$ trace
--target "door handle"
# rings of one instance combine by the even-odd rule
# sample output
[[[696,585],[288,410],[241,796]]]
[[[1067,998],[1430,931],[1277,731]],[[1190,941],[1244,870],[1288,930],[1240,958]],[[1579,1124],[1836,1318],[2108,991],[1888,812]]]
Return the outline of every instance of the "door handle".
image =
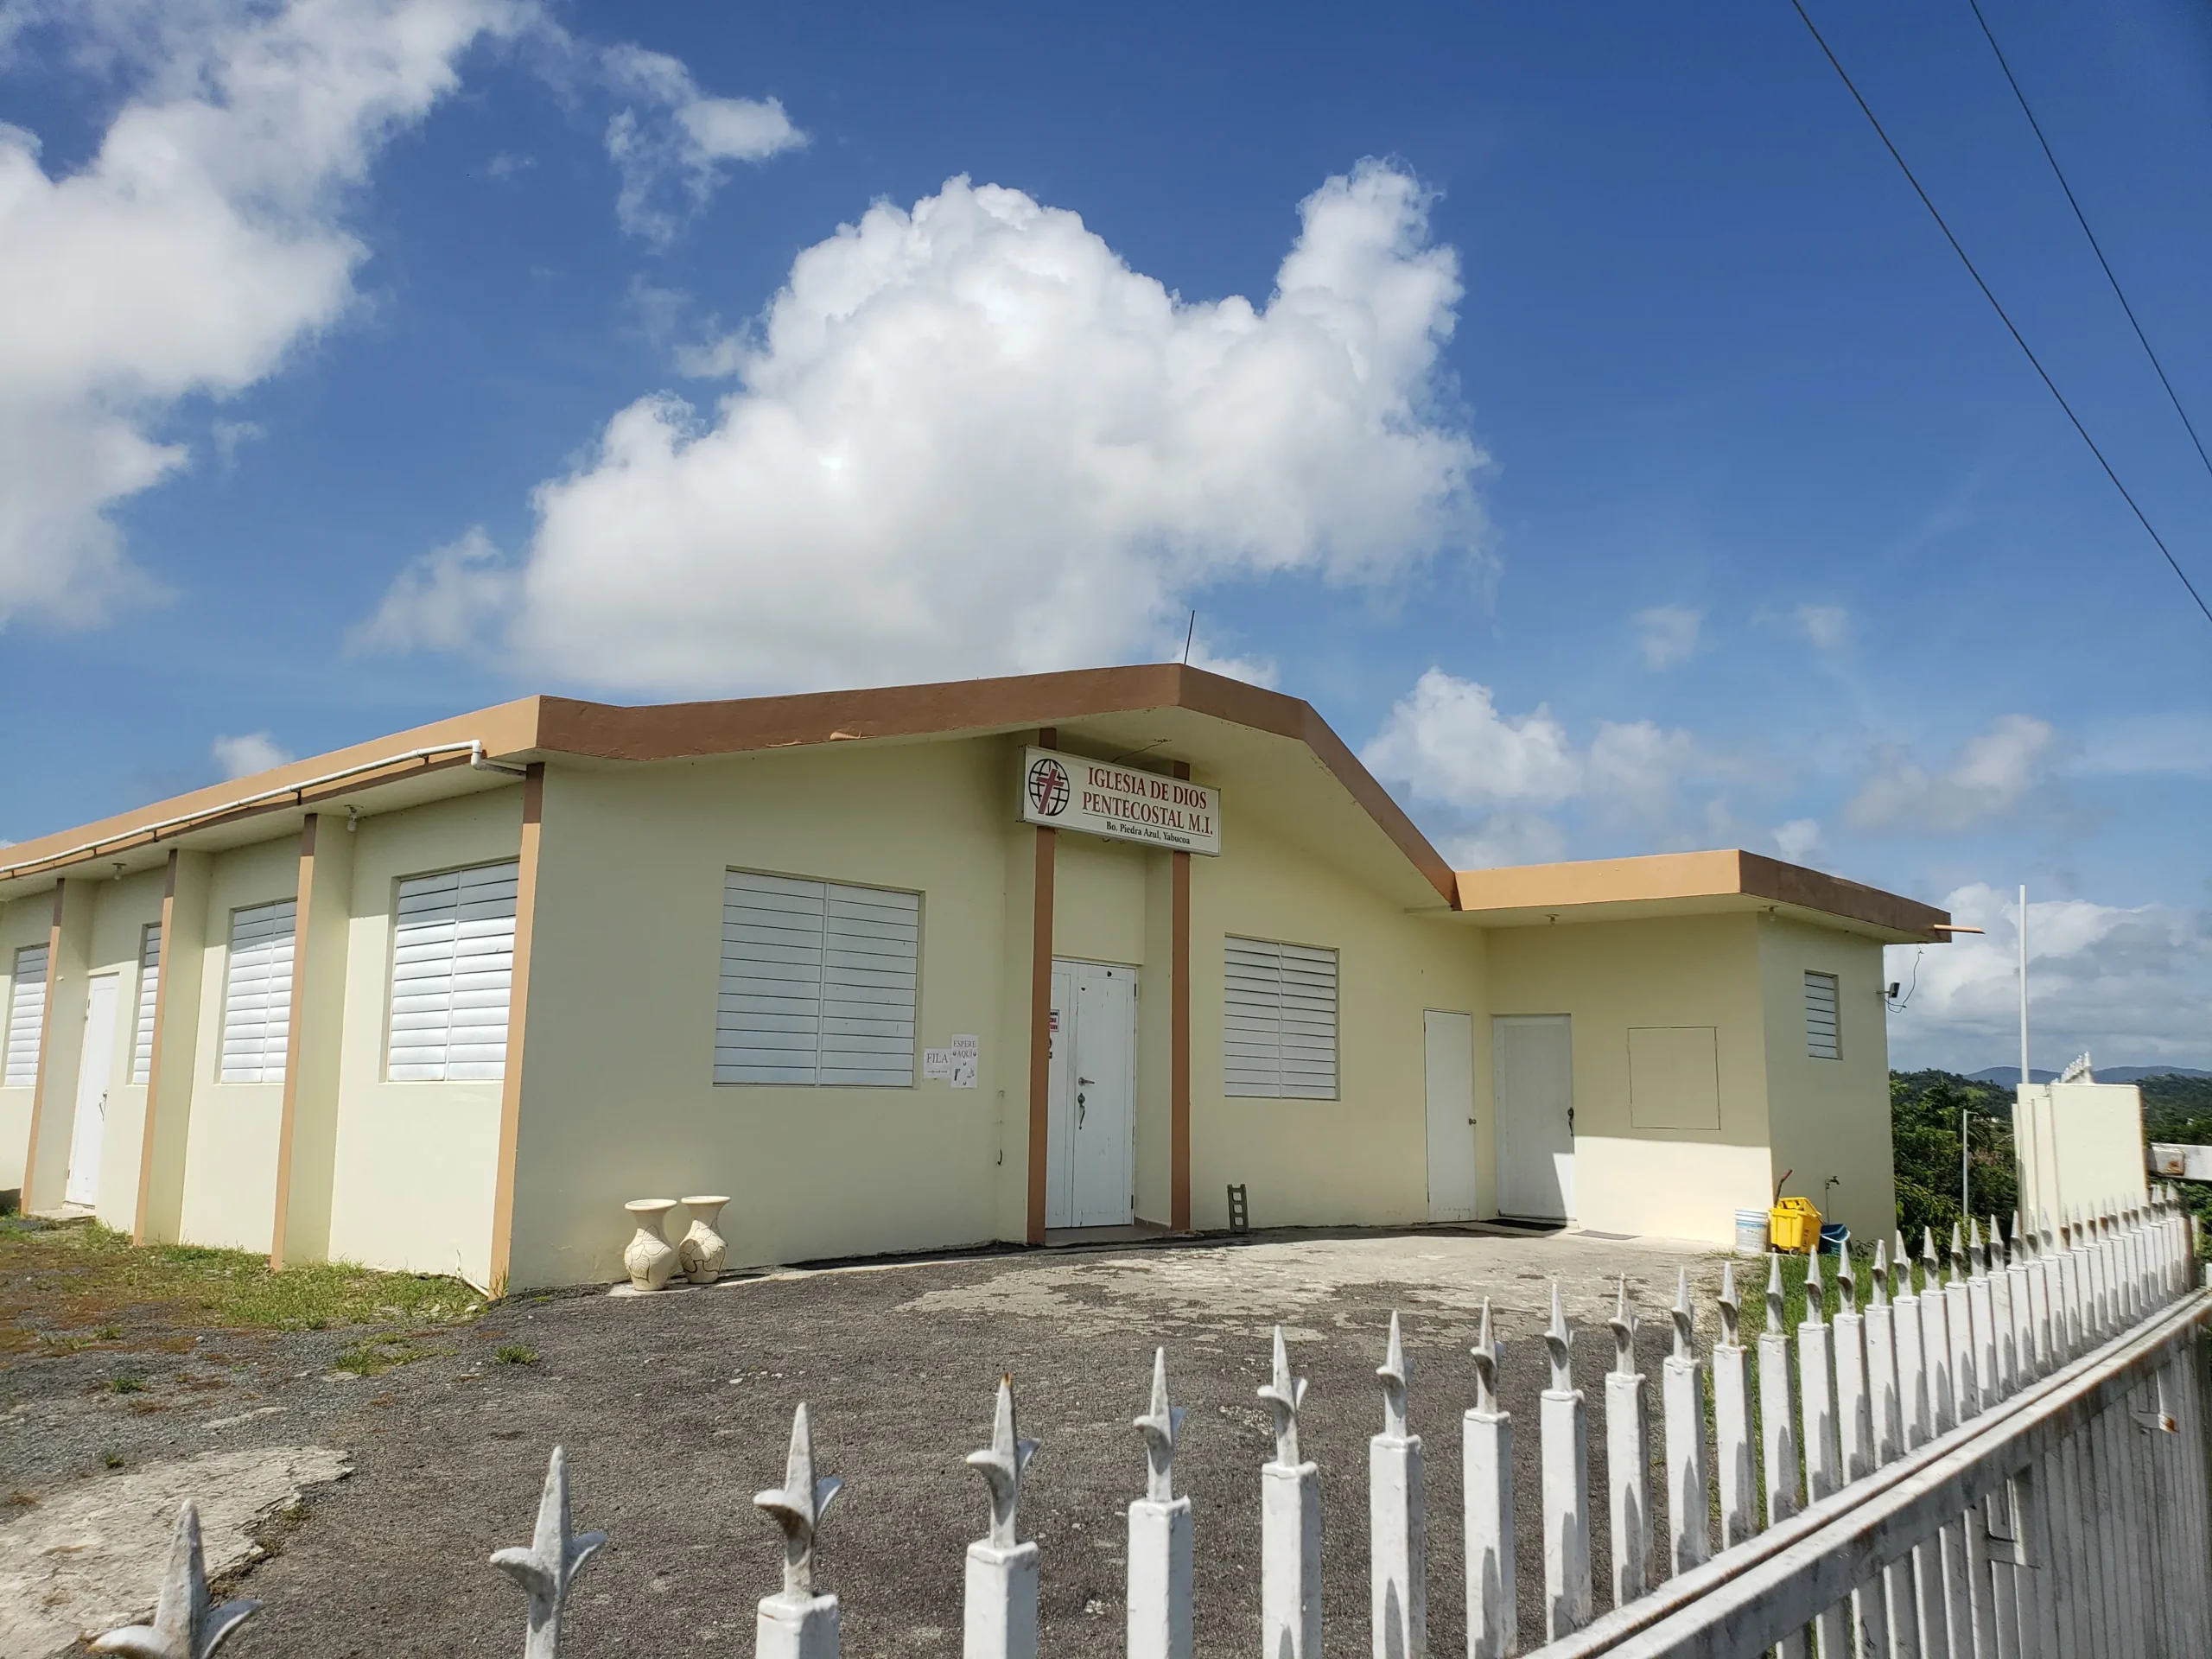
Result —
[[[1567,1110],[1567,1118],[1570,1134],[1573,1133],[1575,1123],[1575,1110],[1571,1105]]]
[[[1079,1092],[1077,1098],[1077,1128],[1081,1128],[1086,1118],[1086,1097]]]

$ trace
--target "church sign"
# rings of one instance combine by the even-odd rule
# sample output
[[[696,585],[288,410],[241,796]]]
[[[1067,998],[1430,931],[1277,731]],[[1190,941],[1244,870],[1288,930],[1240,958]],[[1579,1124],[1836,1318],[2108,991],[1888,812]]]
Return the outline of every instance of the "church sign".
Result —
[[[1220,854],[1220,791],[1189,781],[1116,764],[1033,747],[1025,750],[1021,785],[1021,818],[1031,823],[1206,855]]]

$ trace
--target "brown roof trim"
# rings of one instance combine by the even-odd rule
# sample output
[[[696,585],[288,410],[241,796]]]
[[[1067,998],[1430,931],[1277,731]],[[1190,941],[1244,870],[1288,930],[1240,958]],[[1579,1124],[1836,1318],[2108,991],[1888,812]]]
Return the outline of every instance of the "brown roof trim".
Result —
[[[1580,906],[1732,896],[1764,899],[1941,944],[1951,936],[1936,929],[1950,921],[1949,912],[1888,892],[1741,849],[1726,849],[1458,872],[1458,908],[1465,911],[1560,909]]]
[[[906,686],[658,705],[622,706],[555,696],[532,696],[309,759],[10,848],[4,862],[29,863],[97,840],[102,851],[68,861],[71,865],[105,856],[153,823],[195,812],[219,810],[241,796],[270,791],[405,749],[451,741],[480,738],[492,757],[567,754],[629,761],[667,760],[870,739],[938,736],[1056,725],[1091,716],[1177,708],[1304,742],[1448,905],[1458,887],[1452,868],[1318,713],[1301,699],[1180,664],[1149,664]],[[281,802],[253,810],[273,810],[296,804]]]
[[[937,683],[710,702],[630,707],[543,697],[539,745],[545,751],[632,760],[666,760],[868,739],[937,735],[1055,725],[1103,715],[1175,707],[1304,742],[1449,905],[1457,887],[1450,865],[1315,710],[1301,699],[1181,664],[1149,664]]]

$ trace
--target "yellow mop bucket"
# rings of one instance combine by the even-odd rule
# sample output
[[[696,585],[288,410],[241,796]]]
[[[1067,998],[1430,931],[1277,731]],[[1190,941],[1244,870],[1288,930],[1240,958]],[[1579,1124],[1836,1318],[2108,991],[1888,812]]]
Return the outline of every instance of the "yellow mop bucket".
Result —
[[[1792,1196],[1778,1198],[1770,1212],[1770,1247],[1777,1252],[1812,1253],[1820,1236],[1821,1216],[1812,1201],[1802,1197]]]

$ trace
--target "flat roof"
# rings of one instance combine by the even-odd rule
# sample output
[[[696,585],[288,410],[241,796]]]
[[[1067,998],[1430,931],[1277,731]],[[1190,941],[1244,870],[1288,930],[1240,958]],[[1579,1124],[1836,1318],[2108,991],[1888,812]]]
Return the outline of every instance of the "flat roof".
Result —
[[[478,764],[511,768],[555,758],[588,765],[659,763],[848,742],[906,742],[1059,728],[1064,745],[1143,762],[1204,755],[1211,779],[1236,790],[1293,791],[1317,769],[1335,785],[1336,808],[1279,823],[1285,832],[1325,847],[1365,840],[1398,874],[1370,865],[1410,906],[1460,912],[1485,925],[1645,915],[1779,905],[1811,920],[1902,940],[1945,938],[1931,929],[1948,914],[1912,900],[1742,850],[1456,872],[1326,721],[1304,700],[1185,665],[1164,664],[775,696],[632,706],[533,695],[273,768],[0,849],[0,900],[39,893],[66,873],[131,874],[162,864],[172,844],[215,850],[295,830],[306,812],[357,803],[376,812],[514,784],[514,776]],[[1224,725],[1248,734],[1239,742],[1220,741]]]
[[[1765,910],[1880,938],[1885,943],[1948,943],[1949,912],[1903,896],[1742,849],[1721,849],[1457,872],[1458,910],[1484,926],[1528,925]]]

